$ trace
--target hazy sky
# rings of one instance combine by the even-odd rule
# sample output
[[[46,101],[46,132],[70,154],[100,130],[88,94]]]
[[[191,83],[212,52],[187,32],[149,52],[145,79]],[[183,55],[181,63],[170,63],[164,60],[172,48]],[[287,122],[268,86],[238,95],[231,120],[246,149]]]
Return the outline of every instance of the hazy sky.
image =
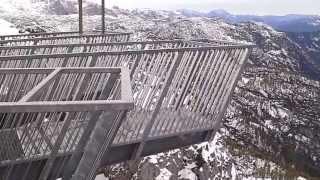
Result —
[[[205,11],[209,11],[215,9],[224,9],[233,13],[238,14],[256,14],[260,15],[271,14],[281,15],[294,13],[297,14],[316,14],[320,15],[320,0],[106,0],[107,6],[111,6],[116,5],[122,8],[145,8],[156,9],[173,10],[185,8],[196,10]],[[102,0],[89,0],[99,2]]]

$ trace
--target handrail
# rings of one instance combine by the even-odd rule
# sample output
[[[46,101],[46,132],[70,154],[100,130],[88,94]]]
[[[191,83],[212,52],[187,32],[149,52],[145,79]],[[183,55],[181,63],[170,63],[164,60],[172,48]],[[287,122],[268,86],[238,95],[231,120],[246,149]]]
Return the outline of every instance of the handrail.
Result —
[[[104,37],[122,36],[129,36],[133,33],[129,33],[123,32],[125,33],[114,33],[96,34],[90,34],[72,35],[65,36],[47,37],[40,37],[24,39],[18,39],[4,40],[0,40],[0,45],[3,44],[7,43],[22,42],[30,42],[50,40],[58,40],[72,38],[87,38]]]
[[[179,52],[190,51],[194,52],[198,51],[219,50],[226,50],[238,48],[240,49],[251,48],[257,47],[254,45],[248,44],[250,45],[239,45],[221,46],[217,46],[197,47],[193,47],[173,48],[158,49],[142,50],[133,50],[117,52],[118,51],[110,52],[93,52],[79,53],[59,54],[50,54],[34,55],[28,56],[30,55],[12,56],[0,56],[0,61],[13,60],[30,59],[35,58],[33,59],[40,58],[53,58],[72,57],[76,57],[91,56],[98,55],[96,56],[111,55],[115,55],[136,54],[149,54],[163,52]]]

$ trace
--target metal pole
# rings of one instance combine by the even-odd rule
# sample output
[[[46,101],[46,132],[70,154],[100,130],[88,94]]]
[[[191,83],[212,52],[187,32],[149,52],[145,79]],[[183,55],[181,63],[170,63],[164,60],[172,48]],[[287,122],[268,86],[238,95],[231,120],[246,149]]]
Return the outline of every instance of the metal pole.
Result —
[[[78,2],[79,8],[78,6],[79,10],[79,33],[82,34],[83,34],[83,7],[82,3],[83,5],[83,0],[78,0]]]
[[[102,0],[101,4],[102,8],[101,6],[102,10],[102,34],[105,34],[105,0]]]

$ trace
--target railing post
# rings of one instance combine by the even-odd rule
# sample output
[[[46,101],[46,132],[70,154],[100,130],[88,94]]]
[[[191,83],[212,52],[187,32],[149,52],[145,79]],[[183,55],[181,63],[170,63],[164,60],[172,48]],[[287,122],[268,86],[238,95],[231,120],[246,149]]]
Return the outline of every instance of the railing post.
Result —
[[[101,8],[102,12],[101,11],[102,14],[102,34],[105,34],[105,0],[101,0],[101,6],[102,10]]]
[[[93,132],[96,125],[102,113],[102,111],[98,111],[100,112],[93,113],[91,119],[88,124],[77,146],[75,151],[72,155],[67,165],[67,167],[63,174],[63,180],[70,180],[77,167],[82,157],[84,149],[87,144],[88,139],[89,139],[92,132]],[[119,74],[111,74],[106,86],[105,90],[102,93],[102,95],[99,100],[109,97],[112,88],[115,83],[116,80],[119,76]]]
[[[83,34],[83,0],[78,0],[79,15],[79,33],[82,34]]]
[[[46,163],[40,174],[39,180],[45,180],[47,179],[54,164],[54,162],[59,151],[60,147],[63,142],[63,140],[67,133],[69,127],[73,118],[75,117],[76,113],[77,112],[70,113],[72,112],[67,112],[66,117],[65,115],[64,121],[65,121],[57,138],[54,144],[54,146],[50,156],[46,162]]]
[[[126,111],[120,113],[114,112],[110,112],[102,114],[99,119],[95,127],[92,132],[92,134],[88,143],[85,148],[84,153],[80,161],[76,171],[71,180],[93,180],[95,177],[97,168],[99,167],[102,158],[105,152],[107,152],[120,126],[126,115]]]
[[[132,155],[132,159],[136,160],[141,157],[144,147],[147,141],[147,139],[151,131],[153,125],[160,111],[161,106],[163,101],[166,96],[173,79],[177,69],[179,66],[184,54],[183,52],[177,52],[178,55],[177,56],[171,69],[170,70],[169,75],[165,83],[164,87],[162,91],[158,102],[156,105],[154,112],[153,112],[151,117],[150,120],[146,126],[142,135],[142,139],[134,151],[134,152]]]

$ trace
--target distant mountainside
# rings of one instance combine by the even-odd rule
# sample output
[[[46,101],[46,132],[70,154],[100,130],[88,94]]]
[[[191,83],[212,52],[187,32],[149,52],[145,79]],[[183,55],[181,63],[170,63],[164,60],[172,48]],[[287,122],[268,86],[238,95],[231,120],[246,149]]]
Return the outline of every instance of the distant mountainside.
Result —
[[[316,31],[318,32],[309,32],[293,33],[295,32],[286,33],[289,38],[295,42],[302,48],[304,52],[306,52],[309,57],[308,60],[310,65],[305,67],[307,71],[312,72],[314,71],[309,69],[311,68],[312,69],[316,67],[319,69],[320,69],[320,31]],[[320,79],[320,75],[318,74],[310,74],[313,76],[318,79]]]
[[[231,14],[224,10],[214,10],[210,12],[206,13],[196,11],[190,10],[183,9],[185,10],[178,10],[184,15],[190,17],[218,17],[222,18],[228,22],[233,23],[237,23],[247,21],[251,21],[262,22],[271,26],[280,31],[289,32],[309,32],[320,31],[320,16],[312,15],[299,15],[293,14],[282,16],[266,16],[244,15],[235,15]]]

